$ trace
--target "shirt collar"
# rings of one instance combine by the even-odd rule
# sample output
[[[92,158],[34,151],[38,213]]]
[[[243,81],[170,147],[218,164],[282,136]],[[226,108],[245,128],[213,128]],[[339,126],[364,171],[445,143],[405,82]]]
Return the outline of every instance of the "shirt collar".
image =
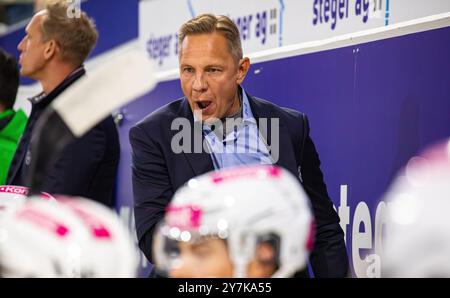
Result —
[[[47,94],[43,91],[36,95],[28,99],[31,103],[31,104],[35,105],[41,103],[46,97],[50,98],[57,94],[61,92],[61,89],[65,89],[66,88],[76,79],[85,73],[84,67],[82,66],[81,66],[68,75],[57,87],[48,94]]]
[[[254,117],[252,112],[247,94],[243,88],[241,88],[242,90],[242,103],[243,107],[242,111],[243,122],[246,123],[256,123],[256,119]]]

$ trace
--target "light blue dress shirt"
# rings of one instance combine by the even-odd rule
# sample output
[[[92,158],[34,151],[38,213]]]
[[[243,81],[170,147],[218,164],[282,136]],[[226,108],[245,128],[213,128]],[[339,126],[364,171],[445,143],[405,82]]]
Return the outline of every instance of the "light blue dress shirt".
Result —
[[[253,115],[248,99],[247,95],[242,88],[241,105],[242,115],[237,118],[227,118],[223,125],[228,125],[226,134],[223,140],[218,136],[223,134],[223,127],[206,124],[203,124],[203,134],[209,148],[215,170],[229,167],[254,164],[273,164],[273,161],[263,137],[259,132],[256,120]]]

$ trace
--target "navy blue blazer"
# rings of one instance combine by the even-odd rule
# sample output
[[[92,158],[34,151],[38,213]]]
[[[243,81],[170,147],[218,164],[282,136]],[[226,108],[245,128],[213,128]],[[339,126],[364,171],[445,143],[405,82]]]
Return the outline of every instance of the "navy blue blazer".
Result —
[[[181,98],[153,112],[133,127],[129,134],[132,147],[132,162],[135,222],[140,247],[148,259],[152,261],[152,236],[155,225],[164,217],[164,209],[170,201],[175,191],[190,179],[215,169],[208,153],[185,153],[175,154],[171,149],[171,139],[179,131],[171,130],[172,120],[178,117],[184,117],[190,120],[193,134],[202,132],[194,129],[193,114],[186,98]],[[316,277],[345,277],[348,273],[348,261],[343,232],[339,224],[339,218],[328,195],[321,170],[319,156],[309,135],[309,127],[306,115],[294,110],[279,107],[267,101],[253,97],[247,94],[253,114],[259,125],[261,118],[278,118],[280,127],[279,143],[280,151],[279,158],[276,164],[288,170],[297,177],[301,174],[302,184],[311,201],[317,227],[317,231],[314,249],[310,258],[313,271]],[[259,129],[270,147],[271,127],[269,120],[266,130]]]

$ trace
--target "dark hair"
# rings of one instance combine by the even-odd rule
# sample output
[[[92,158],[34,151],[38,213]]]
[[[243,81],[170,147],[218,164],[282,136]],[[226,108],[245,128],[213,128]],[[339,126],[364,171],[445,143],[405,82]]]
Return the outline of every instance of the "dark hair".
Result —
[[[15,58],[10,55],[0,48],[0,103],[3,107],[7,109],[11,109],[14,105],[16,99],[19,83],[19,72],[17,64]]]
[[[70,7],[67,1],[57,0],[59,1],[49,1],[46,5],[46,14],[41,23],[41,29],[43,36],[43,40],[47,41],[54,38],[61,50],[63,60],[71,63],[77,67],[82,65],[95,46],[98,38],[98,33],[93,19],[89,18],[85,12],[81,11],[79,16],[70,17],[68,14]]]

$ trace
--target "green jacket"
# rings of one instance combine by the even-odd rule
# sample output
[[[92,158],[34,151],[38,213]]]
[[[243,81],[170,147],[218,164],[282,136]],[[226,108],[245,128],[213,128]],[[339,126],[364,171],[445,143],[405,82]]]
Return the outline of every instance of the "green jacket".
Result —
[[[7,124],[0,129],[0,185],[5,184],[10,164],[15,153],[19,140],[23,133],[27,123],[27,116],[21,108],[16,112],[10,109],[0,113],[0,122],[5,119],[11,117]]]

